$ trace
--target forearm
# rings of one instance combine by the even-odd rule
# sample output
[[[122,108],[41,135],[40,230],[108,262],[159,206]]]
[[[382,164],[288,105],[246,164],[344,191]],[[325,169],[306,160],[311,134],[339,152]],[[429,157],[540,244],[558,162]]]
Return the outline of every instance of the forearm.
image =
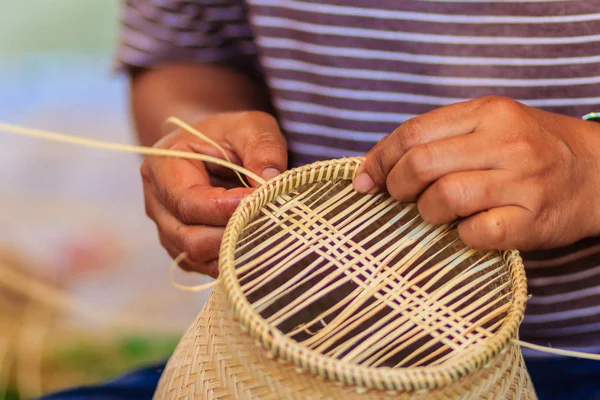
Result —
[[[176,116],[187,122],[196,122],[218,113],[231,111],[254,110],[269,111],[269,101],[267,89],[243,74],[218,65],[183,63],[172,63],[155,69],[139,71],[132,74],[131,85],[131,103],[133,118],[140,143],[144,145],[151,146],[165,134],[164,121],[171,116]]]

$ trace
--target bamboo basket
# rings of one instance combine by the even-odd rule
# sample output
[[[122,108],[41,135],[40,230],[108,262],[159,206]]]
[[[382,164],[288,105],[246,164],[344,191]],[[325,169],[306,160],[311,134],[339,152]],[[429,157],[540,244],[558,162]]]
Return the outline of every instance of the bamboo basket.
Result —
[[[454,224],[435,226],[423,222],[414,204],[398,203],[387,194],[363,195],[353,191],[351,181],[363,159],[349,158],[316,163],[289,171],[263,185],[243,200],[226,227],[220,254],[220,276],[212,294],[199,316],[187,331],[167,365],[156,392],[155,399],[338,399],[346,397],[364,399],[536,399],[516,338],[526,304],[526,281],[522,261],[517,251],[474,251],[460,241]]]

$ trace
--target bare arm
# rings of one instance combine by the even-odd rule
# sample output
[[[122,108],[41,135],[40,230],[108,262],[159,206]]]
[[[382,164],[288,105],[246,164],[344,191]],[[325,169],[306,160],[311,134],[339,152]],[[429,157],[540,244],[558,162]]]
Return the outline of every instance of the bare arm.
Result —
[[[168,116],[176,116],[191,124],[225,148],[232,160],[267,179],[285,170],[287,166],[286,144],[274,117],[268,113],[269,105],[267,90],[250,78],[231,69],[208,64],[170,63],[157,68],[134,72],[131,85],[132,111],[140,142],[144,145],[210,154],[219,157],[219,153],[190,134],[180,131],[166,133],[163,125]],[[185,251],[187,258],[179,265],[185,269],[217,276],[217,259],[223,228],[242,197],[252,189],[240,188],[235,176],[230,171],[216,168],[209,164],[168,157],[147,157],[141,166],[146,210],[157,226],[161,243],[171,256],[176,257]]]
[[[267,88],[239,72],[215,64],[169,63],[154,69],[133,70],[131,82],[131,104],[133,117],[140,144],[151,146],[164,136],[163,122],[170,116],[176,116],[191,124],[224,112],[239,111],[270,111]]]
[[[252,71],[259,61],[249,23],[245,13],[240,13],[237,2],[233,5],[190,4],[184,8],[175,0],[161,1],[165,6],[146,1],[123,0],[122,29],[117,55],[119,70],[131,70],[131,112],[140,143],[144,145],[223,157],[219,151],[187,132],[164,128],[164,121],[171,116],[179,117],[218,143],[228,154],[228,158],[265,179],[271,178],[287,168],[287,146],[276,120],[270,111],[268,89],[243,71]],[[230,170],[209,164],[173,157],[146,157],[141,167],[146,212],[156,224],[160,242],[171,256],[176,257],[185,252],[188,257],[180,264],[183,268],[216,276],[220,243],[224,227],[242,197],[251,192],[252,188],[244,188]],[[233,7],[238,18],[223,20],[214,16],[223,11],[224,7]],[[165,18],[178,17],[177,27],[163,23]],[[233,25],[237,34],[232,38],[229,27]],[[146,39],[143,44],[137,40],[141,35]],[[149,68],[134,68],[143,65]]]

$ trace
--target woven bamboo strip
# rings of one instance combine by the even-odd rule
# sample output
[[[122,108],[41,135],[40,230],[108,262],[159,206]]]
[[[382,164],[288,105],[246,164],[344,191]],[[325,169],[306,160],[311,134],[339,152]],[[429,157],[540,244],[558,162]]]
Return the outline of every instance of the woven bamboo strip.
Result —
[[[234,319],[224,294],[222,286],[218,286],[209,299],[202,312],[187,331],[172,357],[159,384],[155,398],[168,400],[193,399],[325,399],[358,398],[367,400],[384,399],[429,399],[436,400],[473,399],[535,399],[536,397],[526,372],[519,347],[511,344],[489,363],[478,369],[472,374],[440,388],[406,393],[380,390],[369,390],[359,395],[355,386],[341,386],[333,381],[298,371],[293,364],[280,362],[268,356],[263,347],[249,336]]]
[[[421,221],[414,205],[398,205],[386,195],[357,195],[349,184],[362,159],[355,158],[323,162],[292,170],[265,184],[244,199],[227,226],[221,248],[219,284],[197,320],[187,332],[168,365],[156,394],[156,398],[325,399],[360,394],[360,398],[414,398],[443,399],[468,398],[535,399],[518,345],[513,344],[524,311],[526,288],[522,263],[517,251],[480,253],[467,248],[459,242],[454,225],[432,226]],[[323,309],[322,301],[336,300]],[[384,368],[394,357],[396,364]],[[370,323],[384,311],[388,313]]]

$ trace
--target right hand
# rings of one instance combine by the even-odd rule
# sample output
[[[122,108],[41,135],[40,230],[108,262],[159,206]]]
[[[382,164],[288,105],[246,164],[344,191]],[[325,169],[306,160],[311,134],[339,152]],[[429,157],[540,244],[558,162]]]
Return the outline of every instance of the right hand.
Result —
[[[218,277],[218,259],[220,245],[225,226],[242,197],[254,189],[242,187],[236,175],[230,170],[200,161],[170,157],[150,157],[145,158],[140,170],[143,181],[146,213],[156,223],[161,243],[173,259],[186,251],[187,257],[180,265],[184,270],[200,272],[214,277]],[[286,143],[275,119],[270,115],[261,111],[223,113],[195,124],[195,128],[221,145],[226,151],[232,162],[236,163],[268,180],[274,177],[287,169],[287,150]],[[222,158],[220,152],[189,133],[178,130],[167,135],[156,143],[153,147],[200,153]],[[251,186],[256,186],[256,182],[251,181]]]

